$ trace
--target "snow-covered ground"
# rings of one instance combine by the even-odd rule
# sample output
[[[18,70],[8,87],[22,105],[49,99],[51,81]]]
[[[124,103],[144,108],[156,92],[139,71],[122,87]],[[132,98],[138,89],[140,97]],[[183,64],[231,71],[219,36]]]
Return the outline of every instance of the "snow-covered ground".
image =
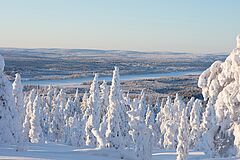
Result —
[[[49,143],[45,144],[30,144],[27,146],[25,151],[21,151],[19,152],[15,151],[16,147],[12,145],[10,146],[4,145],[0,145],[0,159],[7,160],[38,160],[42,159],[49,160],[69,160],[67,159],[76,160],[120,160],[121,158],[120,153],[117,152],[111,149],[86,148],[82,149],[75,147],[63,144],[52,143]],[[152,160],[175,160],[176,158],[176,152],[172,150],[164,150],[154,149],[153,152],[152,156]],[[203,152],[191,151],[190,151],[188,160],[208,160],[204,154]],[[126,160],[134,160],[133,154],[129,151],[124,154]],[[223,160],[236,160],[236,158],[221,158]],[[220,158],[215,158],[215,160],[219,160]]]
[[[0,146],[0,159],[7,160],[38,160],[42,159],[49,160],[69,160],[67,159],[76,160],[120,160],[120,153],[117,152],[113,150],[107,149],[101,149],[91,148],[79,149],[79,148],[63,144],[52,143],[49,143],[45,144],[29,144],[26,148],[27,150],[19,152],[15,151],[16,147],[12,145],[11,146],[1,145]],[[175,160],[176,158],[176,152],[174,151],[168,150],[164,150],[154,149],[153,152],[152,156],[152,160]],[[203,152],[191,151],[190,151],[188,160],[209,160],[204,154]],[[133,154],[129,151],[124,154],[126,160],[133,160]],[[218,159],[227,160],[237,160],[237,158],[215,158],[215,160],[220,160]]]
[[[15,151],[16,147],[12,146],[0,145],[0,159],[15,159],[32,159],[36,160],[41,159],[46,159],[50,160],[51,159],[64,160],[68,159],[75,160],[75,159],[80,160],[117,160],[121,159],[120,153],[117,153],[116,151],[108,149],[97,149],[93,148],[83,149],[79,149],[79,148],[63,144],[49,143],[45,144],[29,144],[26,151],[21,151],[19,152]],[[153,160],[175,160],[176,158],[176,152],[174,151],[156,150],[156,148],[153,152],[152,157]],[[203,152],[195,152],[191,151],[190,153],[189,160],[195,160],[206,159],[205,156]],[[131,160],[133,157],[130,151],[125,153],[124,152],[125,159]]]

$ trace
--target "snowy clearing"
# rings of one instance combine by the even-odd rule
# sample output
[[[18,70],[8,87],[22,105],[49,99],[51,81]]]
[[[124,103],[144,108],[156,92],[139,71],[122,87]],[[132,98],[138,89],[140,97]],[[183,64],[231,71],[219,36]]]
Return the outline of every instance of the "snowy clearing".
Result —
[[[33,160],[46,159],[50,160],[54,159],[63,160],[69,159],[74,160],[76,159],[81,160],[117,160],[121,159],[120,154],[115,151],[112,149],[95,149],[97,148],[79,149],[79,148],[63,144],[49,143],[45,143],[47,144],[29,144],[26,151],[16,152],[15,150],[15,146],[6,146],[1,145],[0,148],[0,159],[21,159],[19,160],[28,159],[26,160],[35,159]],[[154,151],[153,149],[152,159],[155,160],[175,160],[176,158],[176,153],[175,151],[171,151],[159,150],[155,149]],[[192,160],[205,159],[204,153],[202,152],[195,152],[191,151],[189,156],[189,160]],[[126,152],[124,155],[127,157],[123,159],[131,160],[133,155],[131,152]]]

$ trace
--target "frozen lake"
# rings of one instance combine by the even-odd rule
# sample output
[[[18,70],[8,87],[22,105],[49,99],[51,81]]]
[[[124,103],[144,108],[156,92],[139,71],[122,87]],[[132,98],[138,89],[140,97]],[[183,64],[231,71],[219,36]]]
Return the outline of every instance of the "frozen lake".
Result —
[[[172,77],[176,76],[193,75],[197,75],[201,73],[203,71],[178,71],[174,72],[163,73],[145,74],[136,74],[124,75],[120,75],[121,82],[122,81],[140,80],[145,79],[153,79],[163,77]],[[55,86],[74,85],[78,85],[82,83],[92,81],[93,77],[93,76],[91,77],[83,77],[66,79],[54,80],[29,80],[23,81],[23,84],[26,85],[35,85],[44,86],[51,85]],[[101,74],[99,74],[99,81],[105,80],[107,81],[111,81],[112,77],[113,76],[101,76]]]

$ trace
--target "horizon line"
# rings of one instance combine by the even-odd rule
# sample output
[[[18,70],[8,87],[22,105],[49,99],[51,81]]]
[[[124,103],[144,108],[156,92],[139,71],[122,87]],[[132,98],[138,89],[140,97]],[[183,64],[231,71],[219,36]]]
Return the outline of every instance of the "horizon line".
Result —
[[[228,51],[214,52],[195,52],[179,51],[162,51],[158,50],[157,52],[157,50],[153,51],[142,51],[138,50],[122,49],[105,49],[89,48],[76,48],[54,47],[0,47],[0,49],[31,49],[35,50],[40,49],[50,49],[48,50],[52,49],[65,50],[84,50],[101,51],[122,51],[131,52],[148,53],[174,53],[191,54],[222,54],[226,55],[224,54],[230,54],[228,53],[232,51]]]

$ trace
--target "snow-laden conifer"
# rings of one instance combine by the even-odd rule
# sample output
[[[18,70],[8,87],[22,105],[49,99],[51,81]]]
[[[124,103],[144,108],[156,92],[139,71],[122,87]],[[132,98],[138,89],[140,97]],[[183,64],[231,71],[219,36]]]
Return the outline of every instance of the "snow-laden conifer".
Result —
[[[26,111],[24,112],[26,112],[24,121],[23,126],[23,138],[24,142],[30,142],[29,134],[30,126],[30,118],[32,117],[33,111],[33,106],[36,95],[36,90],[34,89],[32,89],[29,94],[28,98],[26,98],[26,108],[25,106]]]
[[[215,120],[216,120],[214,128],[218,128],[212,133],[212,140],[208,140],[209,142],[213,142],[214,146],[211,148],[212,152],[211,156],[230,156],[234,154],[233,149],[234,145],[233,130],[232,124],[239,123],[239,113],[240,109],[239,105],[240,101],[239,82],[240,77],[239,71],[240,61],[239,54],[240,56],[239,36],[237,36],[237,46],[229,55],[224,62],[219,61],[215,61],[212,65],[201,74],[199,78],[198,85],[202,90],[203,97],[207,102],[209,107],[212,106],[215,112]]]
[[[40,95],[39,97],[38,93],[33,103],[33,110],[32,114],[30,118],[30,126],[29,135],[31,143],[37,143],[42,142],[43,138],[42,129],[40,125],[40,111],[39,113],[40,105]]]
[[[196,99],[193,104],[193,105],[190,115],[190,133],[189,137],[190,141],[189,144],[191,148],[195,147],[196,143],[198,143],[199,139],[201,133],[199,127],[200,129],[201,116],[201,112],[202,104],[201,100]]]
[[[75,105],[73,100],[70,98],[68,98],[66,105],[64,108],[63,112],[64,116],[64,120],[66,121],[69,117],[73,117],[75,113],[76,113],[74,109],[75,109]]]
[[[64,128],[65,124],[63,111],[62,109],[66,107],[62,105],[65,103],[65,95],[63,99],[63,91],[62,90],[57,96],[54,101],[53,108],[54,108],[52,112],[53,118],[50,124],[49,133],[49,138],[53,141],[60,142],[64,140]]]
[[[87,108],[87,106],[88,94],[89,93],[85,92],[82,98],[82,101],[80,107],[81,105],[81,110],[83,114],[84,115]]]
[[[193,105],[195,101],[195,99],[196,98],[192,97],[191,98],[187,103],[187,107],[186,105],[187,111],[187,117],[190,117],[190,114],[192,110]],[[202,109],[201,108],[201,110],[202,110]]]
[[[90,111],[85,128],[86,136],[86,145],[91,146],[95,146],[97,142],[96,137],[93,135],[92,130],[94,127],[97,131],[99,129],[100,123],[100,107],[99,100],[100,102],[99,93],[98,77],[98,73],[97,75],[96,73],[92,83],[90,87],[90,95],[87,102],[87,106]]]
[[[154,113],[150,108],[150,107],[149,105],[146,113],[146,115],[145,122],[147,126],[153,125],[151,126],[153,126],[155,121],[155,117]]]
[[[121,104],[121,91],[120,87],[119,70],[116,66],[115,69],[113,73],[112,83],[110,89],[109,102],[107,122],[107,128],[106,135],[107,143],[107,147],[114,148],[119,150],[123,149],[125,145],[124,138],[124,134],[126,134],[127,133],[123,133],[125,124],[122,124],[126,122],[124,121],[122,121],[122,116],[121,118],[122,113],[120,112],[123,112]]]
[[[176,109],[178,108],[174,108],[171,98],[171,97],[168,96],[165,106],[164,105],[163,111],[164,117],[160,127],[161,127],[161,131],[164,136],[163,144],[164,148],[171,149],[175,149],[177,143],[176,138],[177,138],[176,133],[178,126],[176,124],[176,119],[178,119],[176,112],[177,112]]]
[[[83,114],[82,110],[81,109],[81,105],[79,91],[77,87],[76,92],[74,98],[74,102],[73,100],[74,105],[73,109],[73,113],[75,113],[77,114],[77,118],[80,119],[82,118]],[[74,114],[71,115],[73,116]]]
[[[103,81],[101,85],[100,86],[100,107],[101,105],[100,109],[101,108],[100,112],[101,116],[101,122],[102,120],[105,114],[106,116],[107,112],[107,108],[109,105],[109,88],[106,81]]]
[[[186,108],[184,108],[181,114],[180,123],[178,131],[177,142],[178,140],[177,151],[176,149],[177,153],[177,157],[176,160],[186,160],[188,156],[189,142],[188,128],[188,124],[186,114]]]
[[[14,95],[16,105],[20,120],[20,124],[22,125],[24,121],[25,115],[24,99],[23,92],[23,86],[21,82],[21,77],[19,73],[18,72],[15,76],[15,79],[12,85],[13,87],[13,97]],[[21,129],[22,131],[22,128]]]
[[[197,146],[199,150],[201,150],[205,151],[206,155],[207,155],[210,157],[212,157],[216,155],[215,149],[214,138],[217,129],[216,124],[216,118],[215,111],[213,106],[209,101],[207,105],[207,106],[204,113],[203,112],[202,122],[200,126],[200,127],[202,134],[199,141],[198,146]]]
[[[139,104],[139,108],[141,112],[141,117],[145,117],[147,110],[146,100],[146,96],[144,90],[142,90],[140,99]]]
[[[149,129],[145,123],[144,117],[142,116],[142,112],[140,111],[138,106],[136,104],[137,100],[135,99],[134,98],[133,102],[130,107],[131,107],[131,110],[127,112],[129,117],[130,134],[132,137],[134,145],[134,149],[137,159],[144,160],[151,160],[152,154],[152,134],[151,129]]]
[[[3,73],[5,64],[3,57],[0,54],[0,143],[4,143],[13,144],[19,143],[21,133],[20,120],[13,94],[13,90],[12,85],[11,83]]]
[[[155,146],[157,146],[161,148],[163,148],[164,134],[165,133],[161,128],[161,124],[164,123],[165,117],[163,110],[164,111],[165,100],[166,101],[164,97],[161,102],[161,104],[159,108],[159,112],[158,112],[156,117],[155,120],[155,124],[154,128],[155,126],[156,137],[157,135],[156,139],[152,140],[155,141]]]

